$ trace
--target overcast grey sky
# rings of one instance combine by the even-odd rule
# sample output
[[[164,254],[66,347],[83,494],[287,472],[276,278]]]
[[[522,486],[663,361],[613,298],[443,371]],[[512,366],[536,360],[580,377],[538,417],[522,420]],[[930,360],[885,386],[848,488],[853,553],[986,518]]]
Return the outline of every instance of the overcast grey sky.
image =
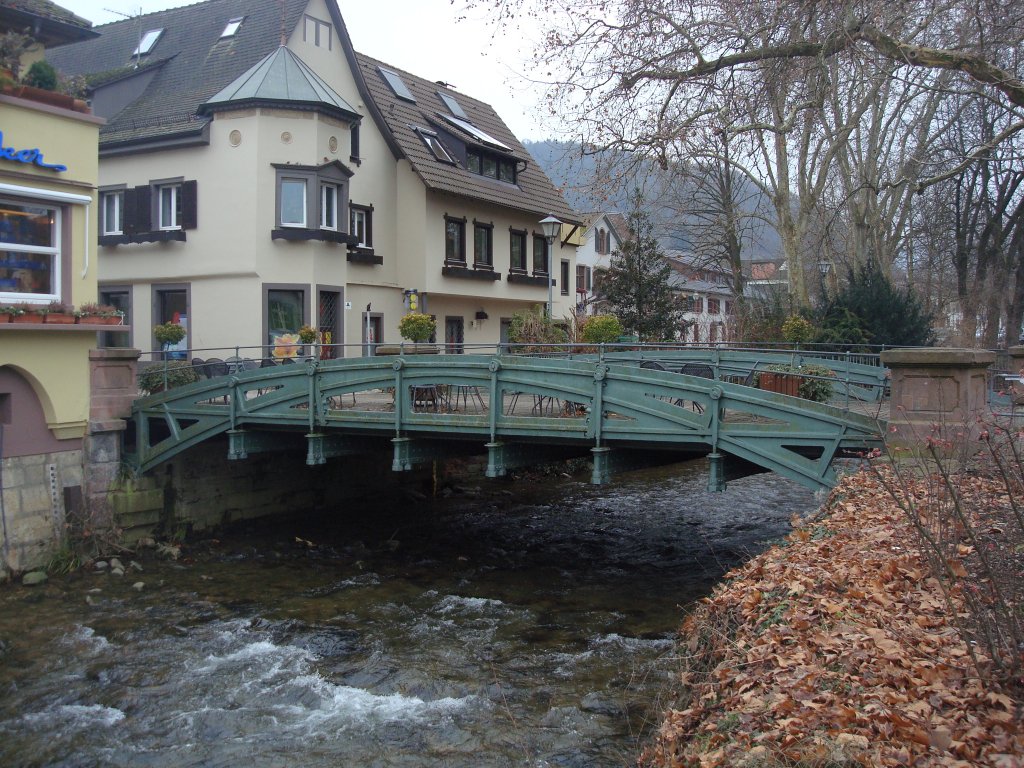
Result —
[[[525,80],[527,59],[535,32],[529,29],[496,32],[482,11],[467,12],[459,0],[377,0],[337,0],[356,50],[428,79],[446,81],[468,95],[491,104],[520,139],[542,139],[555,134],[535,120],[541,95],[540,88]],[[196,0],[55,0],[62,6],[98,26],[131,16],[194,3]]]

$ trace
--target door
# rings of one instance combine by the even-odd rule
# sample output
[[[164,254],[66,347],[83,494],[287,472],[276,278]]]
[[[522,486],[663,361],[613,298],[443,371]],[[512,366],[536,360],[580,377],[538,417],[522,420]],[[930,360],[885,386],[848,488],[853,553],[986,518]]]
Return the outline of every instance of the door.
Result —
[[[445,339],[446,353],[451,354],[462,354],[464,341],[464,318],[460,316],[446,316],[445,321]]]
[[[363,356],[371,356],[375,355],[376,346],[382,341],[383,331],[383,316],[379,313],[363,312],[362,326]]]
[[[342,343],[343,339],[340,326],[341,312],[341,294],[337,291],[320,290],[319,294],[317,327],[319,332],[319,340],[321,344],[320,353],[320,359],[335,359],[343,356],[343,347],[333,345]]]

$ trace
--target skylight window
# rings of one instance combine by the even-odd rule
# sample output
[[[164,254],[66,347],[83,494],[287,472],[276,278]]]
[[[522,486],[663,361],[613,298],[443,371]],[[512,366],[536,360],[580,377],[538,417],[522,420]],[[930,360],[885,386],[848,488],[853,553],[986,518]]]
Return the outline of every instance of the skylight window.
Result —
[[[452,164],[456,164],[454,160],[441,142],[436,133],[419,127],[414,127],[414,129],[434,155],[437,160]]]
[[[451,116],[445,115],[439,115],[445,120],[461,130],[477,139],[484,144],[503,150],[511,152],[511,148],[505,144],[481,130],[466,120]]]
[[[416,103],[416,99],[398,74],[390,70],[380,67],[379,71],[398,98],[408,101],[412,103]]]
[[[245,17],[239,17],[230,20],[225,27],[221,35],[221,39],[235,36]]]
[[[133,51],[132,56],[138,56],[145,55],[151,52],[164,30],[163,28],[146,31],[141,38],[137,48]]]
[[[438,92],[439,97],[448,108],[451,113],[456,117],[466,120],[468,120],[468,116],[461,107],[455,98],[449,94],[442,92]]]

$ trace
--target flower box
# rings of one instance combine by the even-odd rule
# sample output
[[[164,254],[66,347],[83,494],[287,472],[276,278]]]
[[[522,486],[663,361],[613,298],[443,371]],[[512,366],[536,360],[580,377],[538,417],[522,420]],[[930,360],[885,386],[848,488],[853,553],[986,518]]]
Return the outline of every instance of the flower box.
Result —
[[[49,313],[44,316],[45,318],[44,322],[48,324],[74,324],[76,320],[75,316],[71,314]]]
[[[763,371],[758,373],[759,379],[759,388],[763,390],[791,396],[795,398],[799,396],[800,377],[781,373]]]

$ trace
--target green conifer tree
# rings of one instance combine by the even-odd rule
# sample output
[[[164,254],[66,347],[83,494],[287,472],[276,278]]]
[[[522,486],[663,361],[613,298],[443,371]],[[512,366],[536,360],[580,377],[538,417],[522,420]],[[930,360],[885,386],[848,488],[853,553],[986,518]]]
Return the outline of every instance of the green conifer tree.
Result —
[[[601,274],[598,288],[604,302],[620,320],[627,333],[638,335],[641,341],[674,341],[683,325],[683,305],[671,288],[669,281],[672,270],[653,233],[653,226],[650,217],[644,209],[644,197],[638,188],[631,197],[631,209],[627,216],[630,237],[622,243],[621,249],[612,254],[609,268]]]

